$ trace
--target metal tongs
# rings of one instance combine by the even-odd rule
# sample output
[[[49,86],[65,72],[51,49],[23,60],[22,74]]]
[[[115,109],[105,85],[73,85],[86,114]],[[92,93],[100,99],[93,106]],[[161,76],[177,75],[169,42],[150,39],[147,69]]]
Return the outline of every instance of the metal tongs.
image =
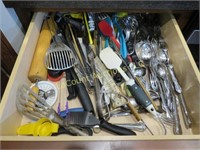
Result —
[[[37,120],[41,118],[48,118],[54,122],[65,128],[65,130],[69,131],[72,135],[85,136],[89,136],[79,128],[75,127],[71,125],[66,124],[60,116],[56,113],[54,109],[45,102],[45,100],[32,91],[27,85],[24,84],[20,86],[17,93],[17,97],[16,106],[19,112],[20,112],[24,115],[33,120]]]

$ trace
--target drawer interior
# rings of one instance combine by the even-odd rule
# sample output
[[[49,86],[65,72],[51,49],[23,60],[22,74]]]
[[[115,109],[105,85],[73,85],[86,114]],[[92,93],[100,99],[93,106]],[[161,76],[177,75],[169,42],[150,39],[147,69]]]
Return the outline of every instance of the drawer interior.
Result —
[[[193,120],[193,124],[191,129],[186,129],[183,122],[182,118],[180,115],[183,131],[183,135],[198,135],[200,131],[199,129],[200,121],[199,102],[200,98],[199,91],[199,87],[200,79],[199,72],[195,64],[191,54],[182,34],[175,19],[171,15],[167,14],[163,14],[161,17],[163,21],[161,28],[162,35],[167,43],[169,51],[170,60],[174,66],[176,75],[180,84],[182,88],[185,99],[188,107],[191,112],[191,115]],[[23,83],[31,84],[27,77],[37,41],[40,33],[40,31],[45,14],[46,13],[35,13],[31,22],[29,28],[25,37],[19,54],[11,76],[9,81],[0,106],[0,114],[1,118],[0,123],[1,127],[0,129],[1,131],[0,136],[9,136],[16,137],[16,130],[20,125],[31,121],[19,113],[16,108],[16,96],[17,88]],[[168,129],[168,136],[162,135],[163,130],[157,122],[149,115],[144,114],[146,115],[142,115],[144,121],[147,122],[148,127],[155,133],[155,138],[174,138],[172,131],[172,129]],[[118,123],[132,122],[137,121],[131,116],[126,117],[115,117],[110,120],[111,122]],[[143,134],[138,132],[138,136],[130,138],[133,139],[139,139],[145,136],[147,139],[153,137],[146,130]],[[102,138],[111,136],[113,135],[103,131],[98,134],[94,135]],[[69,102],[69,106],[73,107],[77,106],[81,106],[79,100],[74,100]],[[56,86],[59,86],[59,83],[56,83]],[[57,106],[57,102],[54,106],[56,108]],[[68,93],[64,93],[63,97]],[[92,98],[93,93],[91,93]],[[55,140],[57,138],[52,138]]]

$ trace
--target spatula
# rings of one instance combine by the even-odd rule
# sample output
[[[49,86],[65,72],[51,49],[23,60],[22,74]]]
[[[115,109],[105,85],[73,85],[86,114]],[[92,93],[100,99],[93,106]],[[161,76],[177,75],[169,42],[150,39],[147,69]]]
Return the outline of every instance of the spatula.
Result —
[[[98,23],[98,26],[101,31],[103,34],[104,35],[110,37],[111,40],[115,43],[118,48],[120,48],[120,44],[115,38],[113,34],[113,30],[111,26],[106,20],[102,20],[102,21]]]
[[[76,82],[77,80],[77,84],[75,84],[76,91],[81,103],[83,106],[84,110],[90,112],[94,113],[94,109],[90,98],[88,93],[82,81],[79,81],[79,79],[73,67],[75,63],[75,59],[71,49],[66,45],[62,44],[65,46],[65,49],[58,49],[49,51],[46,55],[45,64],[48,69],[57,70],[69,70],[70,73],[72,77]]]
[[[101,129],[108,131],[114,134],[121,135],[135,135],[137,134],[133,131],[129,129],[112,124],[108,122],[103,119],[98,120],[94,115],[86,111],[82,112],[71,112],[65,119],[64,124],[69,125],[75,126],[77,125],[83,127],[94,127],[96,125],[100,126]]]
[[[113,48],[108,47],[104,49],[100,52],[100,58],[108,69],[117,69],[118,71],[122,76],[125,80],[128,88],[133,97],[135,98],[138,104],[139,104],[146,109],[155,116],[157,115],[157,112],[154,107],[151,101],[142,89],[141,87],[140,87],[136,84],[134,79],[130,79],[122,69],[120,66],[122,62],[122,61],[118,55],[111,49]]]

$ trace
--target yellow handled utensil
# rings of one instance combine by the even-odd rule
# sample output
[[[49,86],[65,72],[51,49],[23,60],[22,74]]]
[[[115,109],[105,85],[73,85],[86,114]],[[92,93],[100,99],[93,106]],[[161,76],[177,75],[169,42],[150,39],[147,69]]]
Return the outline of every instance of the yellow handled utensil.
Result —
[[[53,132],[54,133],[57,133],[58,131],[59,125],[46,118],[42,118],[37,121],[38,122],[31,123],[21,126],[17,129],[17,134],[20,135],[25,135],[42,136],[51,136]]]
[[[50,46],[51,40],[56,31],[56,29],[54,25],[54,21],[50,18],[50,19],[45,20],[42,27],[38,40],[35,50],[34,54],[29,71],[28,76],[29,80],[34,83],[34,82],[42,80],[46,80],[47,78],[47,70],[43,62],[45,57],[46,52]]]
[[[86,28],[88,35],[89,44],[93,44],[93,40],[89,29],[87,18],[85,11],[83,15],[86,27]]]

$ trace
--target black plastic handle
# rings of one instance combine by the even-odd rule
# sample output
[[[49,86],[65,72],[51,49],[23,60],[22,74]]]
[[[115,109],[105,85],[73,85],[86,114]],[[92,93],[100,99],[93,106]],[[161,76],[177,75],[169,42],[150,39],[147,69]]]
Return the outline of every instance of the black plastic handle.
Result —
[[[61,70],[49,70],[48,68],[48,75],[53,78],[57,78],[62,75],[63,71]]]
[[[94,115],[94,109],[90,98],[84,84],[83,85],[82,81],[79,81],[78,76],[77,77],[76,73],[73,68],[71,68],[69,69],[74,81],[76,81],[75,85],[77,94],[78,94],[78,96],[83,107],[85,111],[92,112]]]
[[[84,29],[84,25],[80,22],[70,18],[71,19],[67,19],[67,21],[77,29],[81,31],[85,30]]]
[[[70,83],[71,84],[68,84],[69,80],[70,82],[74,79],[73,78],[69,70],[67,70],[65,71],[66,75],[66,83],[67,81],[66,85],[67,83],[68,94],[69,94],[67,98],[68,100],[72,100],[72,99],[76,98],[77,94],[75,88],[75,86],[74,85]]]
[[[122,127],[114,125],[102,119],[100,123],[100,127],[109,131],[115,134],[120,135],[135,135],[137,134],[133,131],[129,129]]]
[[[52,136],[57,136],[63,134],[68,134],[76,136],[77,135],[72,133],[68,130],[67,130],[63,127],[59,126],[58,132],[57,133],[53,133]],[[83,131],[90,136],[94,135],[93,134],[92,130],[90,129],[92,128],[86,127],[82,127],[78,128],[82,131]]]
[[[135,99],[137,103],[141,106],[145,108],[152,104],[152,103],[151,101],[141,87],[139,87],[136,83],[132,84],[127,83],[127,86],[131,94]]]

